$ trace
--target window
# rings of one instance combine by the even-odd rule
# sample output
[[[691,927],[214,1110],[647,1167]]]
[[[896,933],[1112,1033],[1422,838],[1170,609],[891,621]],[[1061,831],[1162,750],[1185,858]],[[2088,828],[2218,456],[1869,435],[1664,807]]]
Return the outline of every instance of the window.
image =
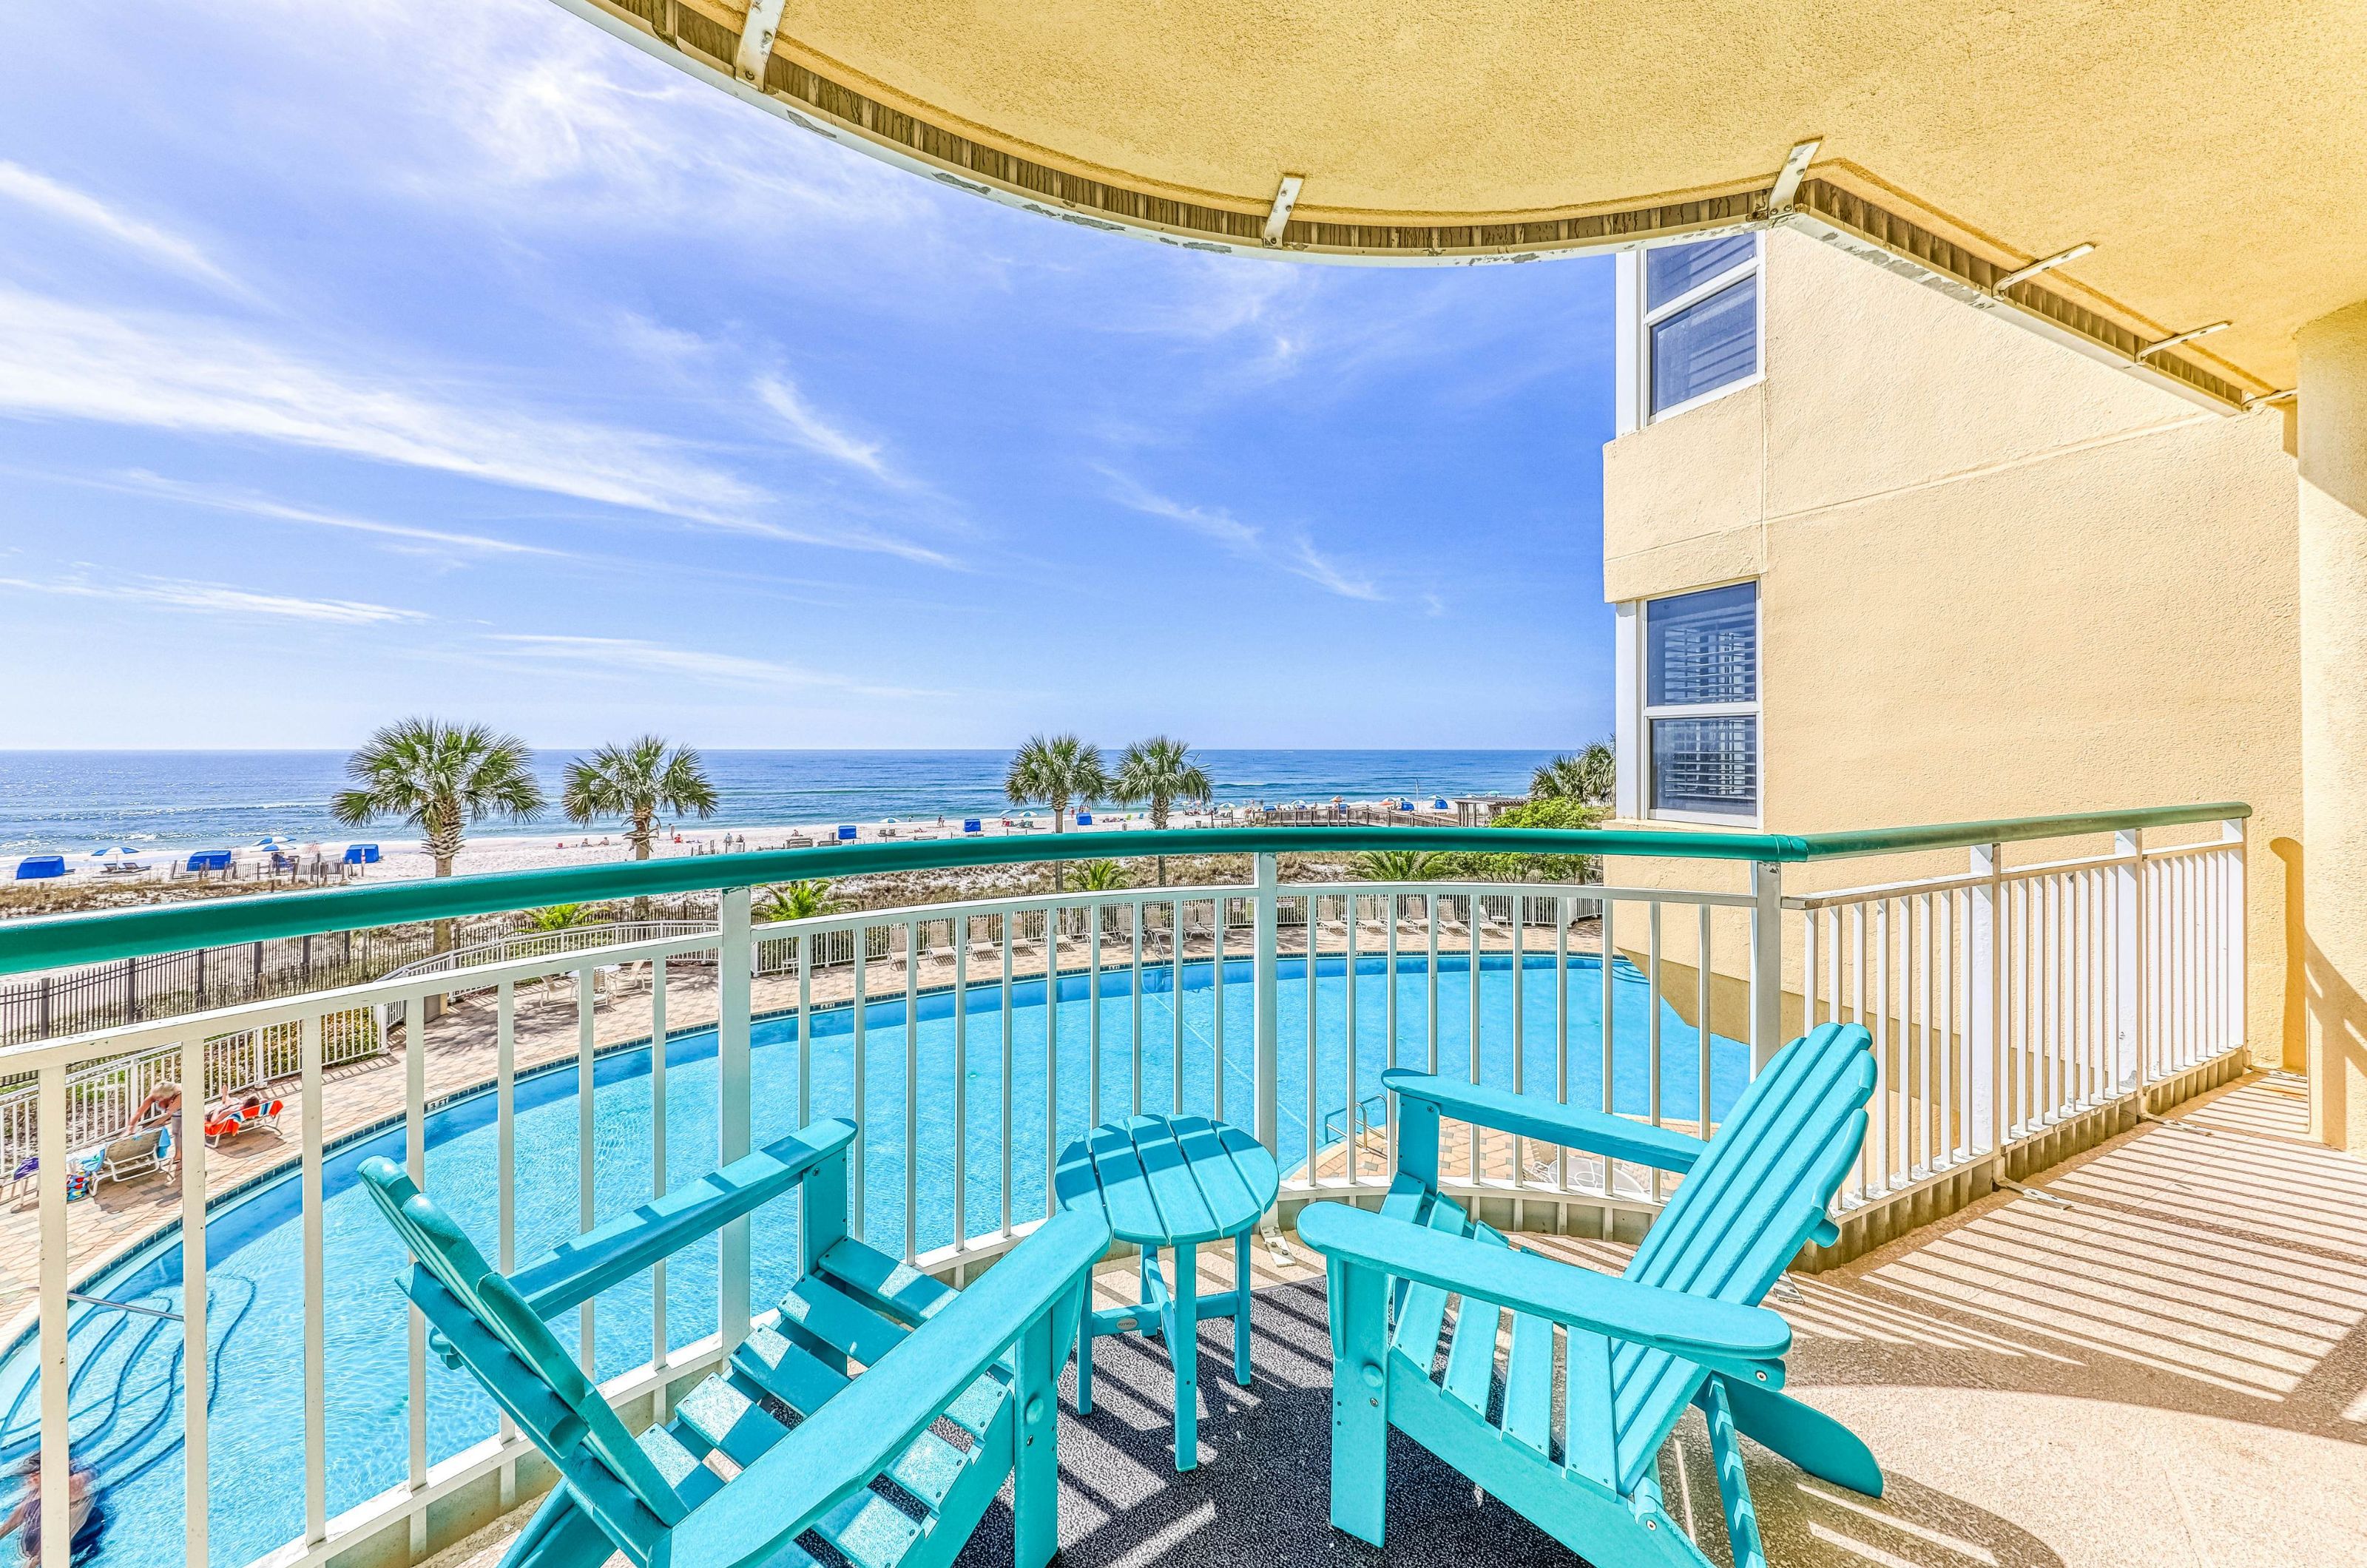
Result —
[[[1758,815],[1759,737],[1758,613],[1756,583],[1744,583],[1646,602],[1643,607],[1643,718],[1648,733],[1648,808],[1654,816],[1748,819]]]
[[[1746,234],[1650,250],[1644,255],[1643,304],[1644,367],[1648,388],[1647,405],[1654,418],[1685,407],[1713,393],[1749,379],[1759,371],[1759,243],[1756,236]]]

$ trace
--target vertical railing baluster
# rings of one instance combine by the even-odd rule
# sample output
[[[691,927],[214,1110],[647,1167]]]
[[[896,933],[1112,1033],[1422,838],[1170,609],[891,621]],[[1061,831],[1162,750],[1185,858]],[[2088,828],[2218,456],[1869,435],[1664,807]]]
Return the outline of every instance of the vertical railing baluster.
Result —
[[[1600,984],[1601,998],[1601,1111],[1607,1115],[1615,1113],[1615,917],[1614,901],[1605,894],[1597,900],[1601,946]],[[1606,1154],[1602,1158],[1603,1194],[1602,1235],[1606,1240],[1614,1235],[1614,1220],[1611,1203],[1615,1197],[1616,1162]]]
[[[1185,923],[1184,900],[1178,898],[1170,902],[1170,953],[1172,1077],[1173,1080],[1172,1113],[1180,1116],[1185,1113],[1185,1035],[1184,1011]]]
[[[1440,1067],[1440,995],[1439,977],[1440,959],[1439,931],[1441,902],[1439,894],[1425,894],[1427,953],[1426,987],[1427,1002],[1426,1046],[1427,1055],[1426,1072],[1435,1075]]]
[[[920,1068],[918,1046],[918,969],[920,948],[920,922],[916,918],[905,925],[904,1067],[904,1260],[909,1263],[918,1257],[918,1196]],[[1048,1031],[1050,1026],[1050,1010],[1048,1003]]]
[[[1317,895],[1311,892],[1306,896],[1305,953],[1306,1062],[1305,1149],[1306,1155],[1305,1178],[1311,1186],[1316,1181],[1319,1116],[1318,1102],[1318,1020],[1317,960],[1319,906]]]
[[[415,1186],[425,1188],[425,1114],[426,1049],[425,1020],[427,992],[419,992],[405,998],[405,1086],[404,1112],[406,1172]],[[408,1314],[408,1427],[407,1483],[412,1493],[423,1489],[427,1483],[426,1337],[425,1319],[414,1305]],[[424,1555],[426,1540],[425,1510],[413,1509],[410,1515],[410,1538],[414,1556]],[[189,1154],[195,1156],[203,1146],[202,1136],[190,1139]],[[203,1340],[198,1342],[198,1361],[202,1362]],[[192,1389],[202,1380],[191,1379]]]
[[[1707,903],[1696,905],[1698,922],[1696,953],[1698,961],[1696,977],[1699,1118],[1698,1134],[1705,1142],[1713,1134],[1712,974],[1714,958],[1712,908]]]
[[[515,981],[505,977],[496,987],[495,1091],[496,1132],[496,1266],[505,1274],[515,1269]],[[497,1483],[500,1501],[507,1507],[516,1504],[515,1460],[504,1461]],[[517,1435],[515,1423],[504,1413],[497,1432],[505,1444]]]
[[[1556,930],[1555,1055],[1555,1077],[1557,1104],[1567,1105],[1569,1101],[1569,928],[1574,915],[1573,901],[1561,894],[1554,895],[1554,914]],[[1557,1192],[1568,1193],[1570,1150],[1557,1145],[1555,1156],[1555,1186]],[[1557,1231],[1567,1231],[1567,1202],[1557,1204]]]
[[[1142,1116],[1145,1070],[1144,1049],[1143,900],[1137,898],[1128,903],[1129,921],[1130,1077],[1129,1115]]]
[[[957,1249],[967,1250],[968,1244],[967,1190],[967,1063],[968,1050],[967,1029],[968,985],[968,965],[971,918],[965,914],[955,916],[953,928],[955,965],[953,1066],[953,1161],[952,1203],[953,1242]]]
[[[44,1497],[67,1498],[71,1488],[69,1292],[71,1282],[67,1219],[69,1173],[65,1154],[69,1142],[67,1095],[68,1063],[51,1060],[38,1068],[36,1106],[39,1203],[40,1420],[38,1476]],[[73,1530],[51,1529],[41,1532],[40,1568],[70,1568]],[[192,1105],[185,1090],[181,1129],[198,1127],[203,1101]],[[190,1497],[202,1498],[203,1470],[200,1464],[190,1469]],[[206,1568],[201,1556],[194,1568]]]
[[[1271,1153],[1279,1154],[1278,1059],[1278,861],[1272,853],[1253,855],[1254,977],[1253,982],[1253,1077],[1257,1135]]]
[[[1000,1235],[1006,1239],[1013,1235],[1014,1217],[1013,1176],[1014,1172],[1014,1071],[1015,1057],[1014,1051],[1013,917],[1008,911],[996,917],[1000,942],[1001,974],[1000,1173]]]
[[[1101,987],[1101,943],[1104,905],[1092,902],[1085,907],[1088,919],[1088,984],[1089,1122],[1097,1127],[1103,1121],[1103,1059]]]
[[[1345,897],[1345,996],[1344,1004],[1345,1046],[1345,1095],[1342,1116],[1345,1158],[1344,1172],[1347,1184],[1352,1190],[1357,1182],[1357,1155],[1355,1127],[1358,1097],[1357,1000],[1357,896],[1352,891]]]
[[[1647,1034],[1649,1121],[1656,1128],[1663,1123],[1661,994],[1662,902],[1656,898],[1647,906]],[[1662,1171],[1651,1167],[1650,1195],[1655,1204],[1662,1201]]]
[[[1397,1066],[1397,920],[1404,912],[1404,897],[1393,884],[1382,903],[1382,926],[1387,926],[1387,935],[1381,939],[1387,944],[1387,990],[1382,993],[1382,1010],[1387,1016],[1389,1033],[1387,1066]],[[1397,1094],[1382,1094],[1382,1121],[1388,1129],[1382,1136],[1387,1144],[1390,1170],[1397,1170]]]
[[[301,1020],[300,1044],[300,1118],[302,1142],[300,1200],[303,1273],[302,1377],[304,1454],[305,1542],[315,1545],[327,1540],[325,1385],[324,1143],[323,1077],[323,1016],[314,1010]]]
[[[816,1040],[812,1019],[812,971],[815,947],[821,936],[810,929],[802,931],[796,939],[796,961],[798,967],[798,1022],[797,1026],[798,1072],[797,1100],[798,1125],[804,1127],[812,1122],[812,1071]]]
[[[753,1131],[752,1026],[753,966],[752,889],[742,886],[722,889],[719,899],[718,983],[718,1156],[723,1165],[743,1157],[751,1152]],[[721,1228],[719,1247],[718,1332],[721,1350],[727,1358],[748,1336],[751,1317],[752,1231],[750,1217],[742,1216]],[[850,1201],[854,1234],[861,1235],[862,1154],[860,1080]],[[860,1017],[859,989],[855,1010]]]
[[[1050,1218],[1056,1209],[1055,1179],[1059,1149],[1058,1016],[1059,967],[1058,948],[1059,906],[1048,903],[1044,911],[1044,982],[1046,1033],[1044,1189],[1045,1218]]]
[[[651,958],[651,1149],[652,1198],[663,1198],[668,1192],[667,1103],[668,1032],[667,1019],[667,955],[659,953]],[[655,1416],[662,1423],[670,1417],[663,1370],[670,1354],[666,1316],[667,1278],[665,1262],[661,1258],[651,1269],[651,1366],[657,1371]]]
[[[1210,970],[1212,1000],[1212,1119],[1220,1122],[1226,1118],[1225,1013],[1227,998],[1225,941],[1229,901],[1221,890],[1212,902],[1212,954]]]
[[[586,965],[575,971],[577,1014],[577,1159],[579,1234],[590,1232],[596,1224],[596,1174],[595,1166],[595,969]],[[579,1305],[579,1361],[586,1375],[598,1382],[595,1369],[595,1300],[589,1297]]]
[[[1524,1005],[1525,976],[1524,927],[1526,912],[1525,896],[1515,888],[1512,897],[1511,960],[1512,1069],[1512,1091],[1517,1094],[1525,1091],[1525,1063],[1526,1043]],[[1516,1191],[1527,1183],[1526,1141],[1517,1134],[1510,1136],[1512,1183]]]

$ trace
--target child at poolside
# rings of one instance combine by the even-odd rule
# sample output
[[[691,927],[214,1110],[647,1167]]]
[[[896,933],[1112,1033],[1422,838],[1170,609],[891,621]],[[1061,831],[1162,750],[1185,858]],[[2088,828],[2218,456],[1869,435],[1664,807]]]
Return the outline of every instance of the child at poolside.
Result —
[[[40,1562],[42,1517],[40,1460],[37,1454],[19,1463],[11,1473],[23,1483],[24,1494],[0,1522],[0,1542],[14,1537],[14,1561],[28,1564]],[[69,1472],[67,1519],[71,1551],[75,1562],[87,1557],[107,1523],[102,1494],[95,1471],[87,1465],[73,1464]]]

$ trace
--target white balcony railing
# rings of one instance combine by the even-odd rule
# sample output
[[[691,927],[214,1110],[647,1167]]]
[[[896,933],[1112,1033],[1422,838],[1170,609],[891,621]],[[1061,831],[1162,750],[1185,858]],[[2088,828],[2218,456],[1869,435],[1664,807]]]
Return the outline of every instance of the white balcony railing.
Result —
[[[2152,850],[2127,826],[2107,853],[2006,867],[1998,840],[2099,832],[2098,818],[1818,842],[1669,834],[1543,835],[1556,852],[1751,861],[1749,889],[1558,884],[1281,882],[1271,843],[1321,844],[1323,829],[1193,834],[1195,853],[1238,836],[1254,871],[1249,884],[1033,895],[754,925],[749,887],[723,886],[719,929],[629,931],[594,948],[476,953],[467,964],[0,1051],[0,1074],[29,1073],[39,1179],[39,1334],[0,1363],[0,1450],[37,1446],[56,1496],[107,1357],[95,1305],[70,1248],[69,1158],[90,1142],[94,1082],[221,1084],[218,1042],[246,1041],[254,1068],[294,1101],[294,1157],[276,1224],[246,1215],[223,1243],[286,1265],[236,1264],[241,1320],[285,1339],[269,1373],[294,1396],[249,1409],[236,1349],[213,1327],[207,1147],[184,1140],[178,1247],[141,1263],[147,1306],[181,1314],[172,1410],[150,1424],[180,1462],[142,1451],[150,1486],[207,1475],[214,1427],[239,1455],[238,1502],[177,1486],[187,1562],[317,1563],[404,1519],[424,1551],[431,1505],[490,1476],[510,1498],[525,1441],[431,1360],[424,1327],[389,1285],[332,1258],[333,1209],[358,1148],[327,1134],[339,1019],[405,1019],[399,1117],[358,1134],[397,1144],[414,1180],[478,1201],[500,1268],[815,1116],[847,1114],[859,1123],[849,1195],[856,1232],[927,1270],[963,1277],[1043,1218],[1061,1145],[1106,1116],[1172,1109],[1246,1124],[1283,1159],[1285,1201],[1377,1194],[1394,1167],[1394,1115],[1372,1109],[1384,1068],[1410,1065],[1706,1134],[1753,1071],[1804,1021],[1862,1021],[1877,1037],[1878,1116],[1845,1215],[2243,1047],[2244,842],[2238,807],[2217,840]],[[618,1402],[656,1399],[738,1345],[778,1266],[740,1224],[713,1256],[679,1259],[580,1310],[572,1330],[583,1360]],[[1558,1147],[1451,1134],[1443,1186],[1517,1224],[1602,1227],[1659,1207],[1663,1179]],[[1783,861],[1926,848],[1975,844],[1965,873],[1786,898]],[[371,891],[405,919],[583,897],[586,874],[568,871]],[[821,850],[600,871],[640,879],[827,874]],[[415,1037],[428,996],[466,996],[451,1027],[485,1035],[482,1054]],[[334,893],[253,901],[283,925],[308,897],[330,917],[364,895]],[[907,857],[1017,858],[1014,848],[957,844],[887,848]],[[1435,829],[1463,848],[1505,841],[1483,829]],[[644,1044],[602,1044],[628,1009]],[[1395,845],[1424,830],[1340,829]],[[565,1002],[534,990],[556,976],[572,981]],[[693,998],[710,1032],[677,1027]],[[1135,834],[1126,852],[1181,852]],[[1682,932],[1686,969],[1663,961]]]

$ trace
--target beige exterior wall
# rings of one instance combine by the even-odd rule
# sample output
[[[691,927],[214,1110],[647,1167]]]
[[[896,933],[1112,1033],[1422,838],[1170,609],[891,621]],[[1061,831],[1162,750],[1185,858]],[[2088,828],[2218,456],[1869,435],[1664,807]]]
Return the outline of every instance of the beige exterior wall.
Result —
[[[2261,1062],[2302,1066],[2301,971],[2288,960],[2287,883],[2296,884],[2300,823],[2297,487],[2280,415],[2215,415],[1806,237],[1772,232],[1763,276],[1765,378],[1757,384],[1622,436],[1605,447],[1605,591],[1619,602],[1754,576],[1761,581],[1762,827],[1791,833],[2228,799],[2249,802],[2248,1041]],[[1786,891],[1802,893],[1965,868],[1962,851],[1787,869]],[[1622,861],[1610,869],[1615,881],[1741,887],[1743,868]],[[1747,955],[1739,917],[1719,928],[1713,967],[1741,975]],[[2063,855],[2057,845],[2009,847],[2008,864]],[[1671,930],[1663,953],[1690,963],[1693,940]],[[2156,833],[2160,843],[2217,836],[2207,827]]]

